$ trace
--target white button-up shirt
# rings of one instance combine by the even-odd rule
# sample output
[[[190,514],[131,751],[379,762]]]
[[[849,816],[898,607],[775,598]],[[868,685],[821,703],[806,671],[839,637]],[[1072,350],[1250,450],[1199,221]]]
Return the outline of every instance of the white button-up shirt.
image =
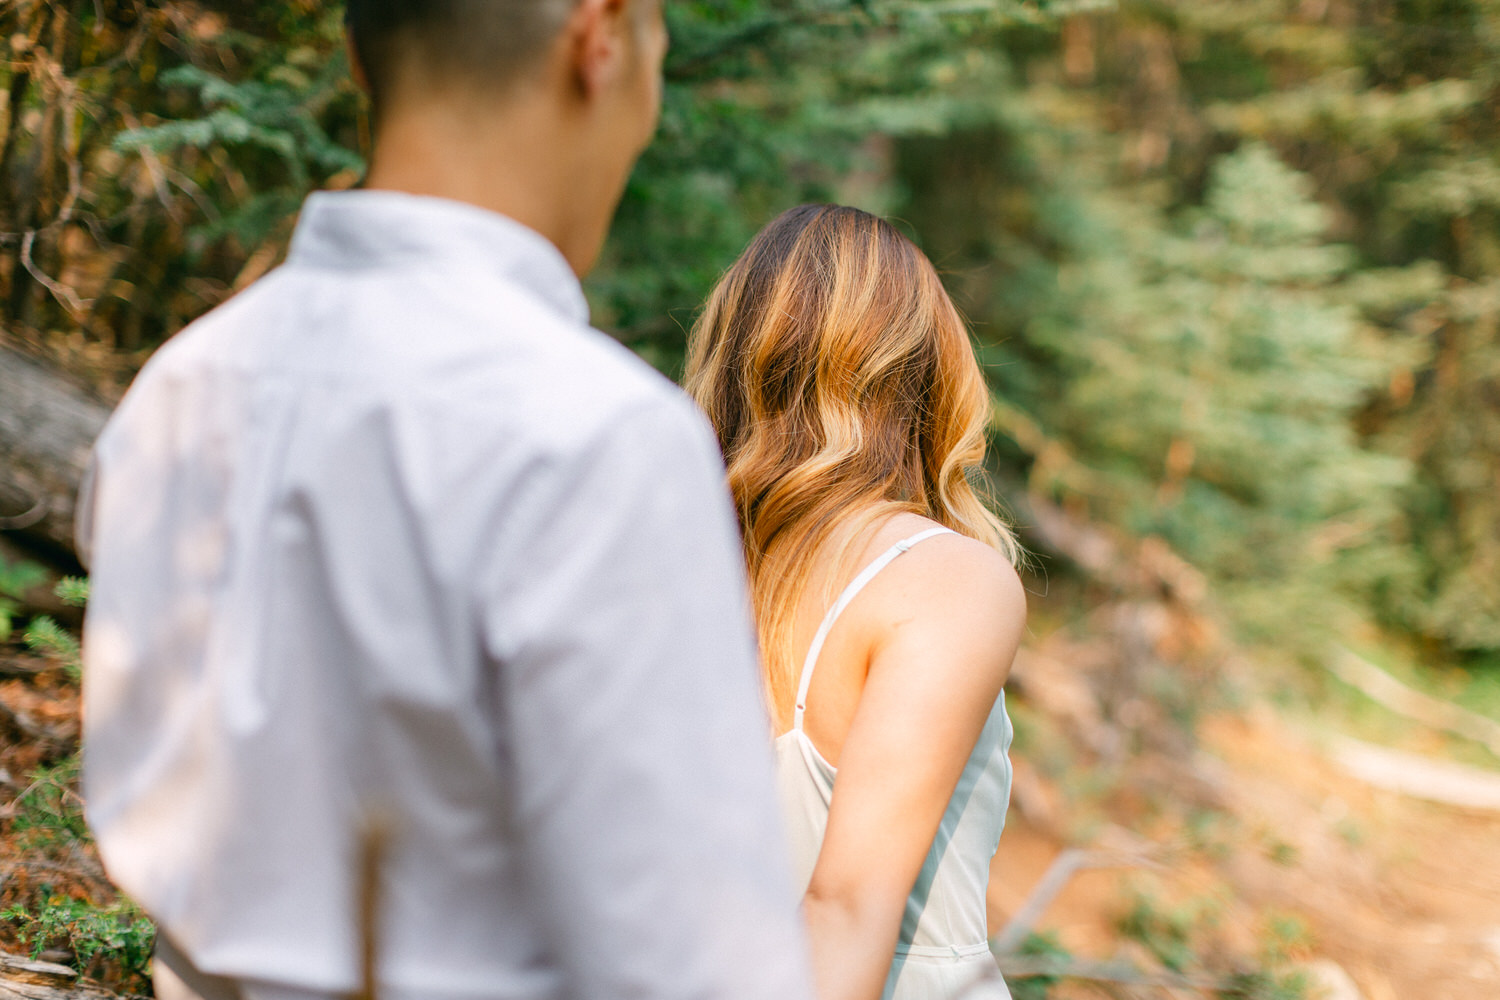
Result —
[[[94,580],[85,636],[85,797],[106,867],[201,972],[317,991],[346,992],[358,986],[359,833],[375,814],[392,835],[381,877],[380,979],[385,996],[450,998],[727,998],[799,1000],[808,996],[806,963],[778,820],[739,549],[717,449],[704,420],[675,387],[588,324],[580,286],[553,245],[516,222],[466,205],[391,193],[316,194],[306,206],[286,265],[173,340],[151,359],[99,440],[79,528]]]

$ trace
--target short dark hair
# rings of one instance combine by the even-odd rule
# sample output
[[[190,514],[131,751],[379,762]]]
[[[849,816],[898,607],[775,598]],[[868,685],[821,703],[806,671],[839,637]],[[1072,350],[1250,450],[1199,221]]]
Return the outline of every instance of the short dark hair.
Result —
[[[499,88],[510,83],[541,56],[560,31],[576,0],[347,0],[346,19],[352,44],[366,76],[377,111],[388,101],[393,90],[411,70],[431,80],[472,82]]]

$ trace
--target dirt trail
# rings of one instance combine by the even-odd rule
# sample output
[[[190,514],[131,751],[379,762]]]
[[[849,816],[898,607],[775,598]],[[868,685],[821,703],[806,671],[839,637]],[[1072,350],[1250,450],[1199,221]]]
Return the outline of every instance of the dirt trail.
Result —
[[[1296,961],[1331,960],[1347,972],[1366,1000],[1497,1000],[1500,996],[1500,815],[1439,805],[1369,787],[1346,774],[1313,739],[1263,705],[1243,715],[1216,715],[1199,722],[1199,750],[1183,766],[1208,779],[1217,797],[1212,837],[1183,852],[1184,827],[1137,809],[1118,810],[1115,821],[1162,847],[1162,868],[1149,872],[1164,893],[1180,899],[1214,897],[1220,901],[1207,933],[1232,952],[1249,953],[1264,945],[1267,929],[1297,919],[1306,930],[1286,947]],[[1142,950],[1118,929],[1138,890],[1141,872],[1099,870],[1080,873],[1048,910],[1039,928],[1054,930],[1067,948],[1077,955],[1101,959]],[[1062,836],[1017,814],[1003,837],[990,894],[992,919],[998,925],[1014,912],[1064,844]]]

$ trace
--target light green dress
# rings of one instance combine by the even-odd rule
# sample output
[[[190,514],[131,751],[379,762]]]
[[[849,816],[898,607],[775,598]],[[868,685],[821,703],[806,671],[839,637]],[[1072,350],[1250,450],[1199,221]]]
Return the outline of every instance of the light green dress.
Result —
[[[1013,734],[1001,692],[964,769],[906,905],[894,959],[884,992],[884,1000],[1008,1000],[1009,995],[987,945],[986,900],[990,863],[997,848],[1008,805],[1012,773],[1008,753]],[[822,756],[802,729],[807,696],[819,653],[835,621],[853,599],[888,564],[916,544],[949,530],[930,529],[897,543],[855,577],[829,611],[816,634],[801,671],[793,728],[776,739],[779,793],[791,844],[794,876],[800,894],[808,884],[824,837],[837,771]]]

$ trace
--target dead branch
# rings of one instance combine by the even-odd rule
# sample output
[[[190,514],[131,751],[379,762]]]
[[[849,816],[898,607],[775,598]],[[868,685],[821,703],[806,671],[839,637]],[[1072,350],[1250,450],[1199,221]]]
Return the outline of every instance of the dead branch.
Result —
[[[37,742],[49,756],[67,749],[75,742],[66,735],[36,721],[27,713],[14,709],[0,700],[0,730],[14,737]]]
[[[353,996],[352,1000],[378,1000],[382,868],[388,853],[392,823],[386,810],[376,809],[368,816],[362,837],[359,867],[359,886],[358,915],[360,936],[361,976],[361,987]]]
[[[73,319],[82,322],[93,303],[85,301],[79,297],[73,289],[52,278],[42,271],[33,258],[33,249],[39,230],[28,229],[23,236],[20,259],[26,271],[61,304]]]
[[[1077,872],[1093,868],[1142,867],[1150,863],[1145,857],[1117,852],[1071,848],[1064,851],[1058,856],[1022,905],[992,942],[991,949],[999,957],[1011,956],[1018,950],[1052,902]]]
[[[1500,723],[1451,703],[1411,689],[1372,663],[1344,647],[1337,647],[1326,665],[1334,675],[1389,710],[1417,722],[1479,743],[1500,758]]]

